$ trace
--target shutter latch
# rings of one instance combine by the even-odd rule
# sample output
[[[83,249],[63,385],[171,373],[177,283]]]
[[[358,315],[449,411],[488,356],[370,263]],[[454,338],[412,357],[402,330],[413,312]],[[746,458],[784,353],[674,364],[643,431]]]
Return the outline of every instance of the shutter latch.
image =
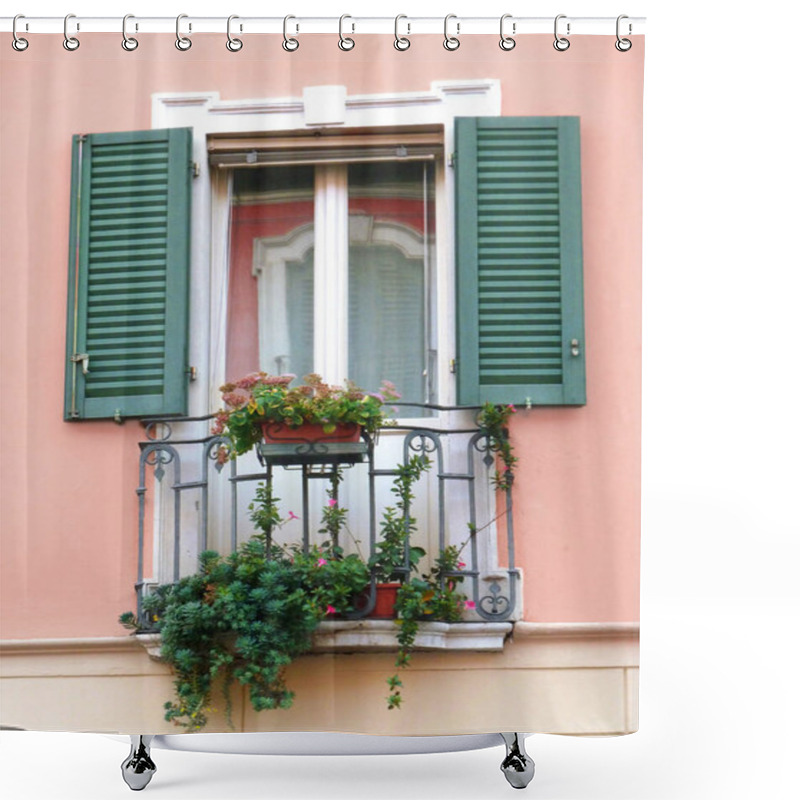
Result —
[[[75,354],[71,356],[70,361],[74,363],[81,363],[83,375],[89,374],[89,354],[85,353],[80,354]]]
[[[580,355],[580,344],[578,339],[573,338],[570,343],[571,347],[571,354],[574,358]]]
[[[449,369],[450,367],[450,372],[453,374],[457,373],[457,359],[454,358],[450,360]]]

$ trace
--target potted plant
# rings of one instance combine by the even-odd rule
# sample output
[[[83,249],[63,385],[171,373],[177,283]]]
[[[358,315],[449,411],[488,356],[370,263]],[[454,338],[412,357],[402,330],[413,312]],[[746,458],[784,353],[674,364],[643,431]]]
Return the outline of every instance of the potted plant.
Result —
[[[369,615],[376,618],[392,618],[396,616],[396,601],[401,582],[417,570],[417,565],[425,555],[424,548],[409,545],[411,537],[417,530],[416,519],[409,514],[413,498],[412,487],[430,467],[430,459],[422,454],[409,458],[408,463],[398,465],[392,489],[398,501],[384,510],[380,528],[380,537],[369,563],[375,579],[376,598],[374,607]]]
[[[300,385],[290,386],[297,376],[291,375],[272,376],[262,371],[221,386],[222,397],[225,407],[216,414],[211,433],[227,437],[231,445],[218,448],[220,461],[246,453],[262,440],[286,443],[301,443],[321,441],[358,441],[361,431],[375,433],[386,420],[384,403],[400,397],[392,383],[384,381],[379,392],[367,393],[348,380],[344,387],[329,385],[317,374],[306,375]]]

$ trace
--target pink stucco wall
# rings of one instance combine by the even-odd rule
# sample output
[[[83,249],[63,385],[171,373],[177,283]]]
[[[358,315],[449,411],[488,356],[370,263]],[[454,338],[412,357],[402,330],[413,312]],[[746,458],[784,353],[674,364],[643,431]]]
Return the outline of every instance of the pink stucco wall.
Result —
[[[301,95],[305,84],[347,84],[349,94],[428,89],[432,80],[478,77],[501,78],[503,114],[581,116],[588,405],[579,409],[536,409],[518,414],[511,432],[521,454],[515,512],[518,561],[525,571],[525,618],[540,621],[625,621],[638,619],[640,451],[641,98],[643,40],[626,55],[615,51],[612,37],[575,37],[567,53],[556,53],[549,37],[526,37],[512,53],[500,53],[495,36],[466,38],[458,52],[446,53],[439,37],[415,37],[411,53],[396,53],[387,37],[358,37],[356,51],[341,54],[334,36],[316,36],[288,57],[275,37],[251,37],[240,54],[228,54],[221,37],[196,35],[191,51],[178,53],[172,35],[144,36],[136,53],[123,52],[117,35],[86,35],[78,52],[65,53],[59,36],[37,36],[26,53],[14,52],[7,34],[1,38],[2,82],[2,375],[2,638],[120,635],[117,613],[133,606],[136,563],[136,497],[139,426],[136,422],[62,422],[71,135],[77,133],[150,128],[152,92],[217,90],[223,99]]]

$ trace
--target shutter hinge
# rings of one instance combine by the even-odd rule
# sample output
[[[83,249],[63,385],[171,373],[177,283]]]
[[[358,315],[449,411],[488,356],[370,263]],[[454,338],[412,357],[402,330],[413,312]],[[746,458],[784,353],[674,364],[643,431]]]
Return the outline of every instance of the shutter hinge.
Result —
[[[197,380],[197,367],[193,366],[188,366],[185,373],[189,376],[189,381],[193,382]]]
[[[456,159],[457,155],[455,152],[451,152],[447,160],[447,163],[449,167],[455,167]]]
[[[70,361],[74,363],[80,363],[82,367],[82,373],[85,375],[89,373],[89,354],[85,353],[78,354],[74,354],[70,357]]]
[[[121,409],[115,409],[113,418],[114,422],[120,425],[123,424],[124,420],[121,413]]]
[[[200,177],[200,167],[198,162],[192,162],[191,164],[192,168],[192,172],[193,178],[197,178]]]
[[[454,374],[457,373],[457,369],[458,363],[456,358],[452,358],[450,361],[449,366],[450,373]]]
[[[78,142],[81,143],[85,143],[88,139],[88,135],[86,134],[81,134],[76,137]]]

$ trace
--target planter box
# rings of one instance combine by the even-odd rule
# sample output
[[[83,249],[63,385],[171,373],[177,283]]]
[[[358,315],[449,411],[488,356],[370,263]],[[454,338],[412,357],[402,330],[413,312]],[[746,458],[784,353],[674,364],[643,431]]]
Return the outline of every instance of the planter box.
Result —
[[[262,435],[266,444],[286,444],[309,445],[333,443],[357,443],[360,439],[362,427],[354,423],[347,423],[340,425],[331,433],[324,433],[322,425],[306,423],[298,427],[293,427],[277,422],[263,422],[262,427]]]

